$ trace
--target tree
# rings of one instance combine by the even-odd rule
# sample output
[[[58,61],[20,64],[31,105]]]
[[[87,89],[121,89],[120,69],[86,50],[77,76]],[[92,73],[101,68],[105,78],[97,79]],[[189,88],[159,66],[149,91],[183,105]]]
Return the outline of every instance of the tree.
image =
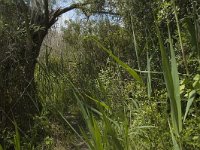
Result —
[[[21,130],[27,130],[31,124],[33,120],[33,116],[39,113],[41,109],[41,105],[37,97],[36,89],[37,89],[36,85],[34,81],[34,75],[35,67],[37,62],[37,58],[40,52],[40,48],[45,37],[48,33],[48,31],[55,23],[60,15],[75,9],[79,9],[83,11],[91,14],[96,13],[113,13],[108,8],[104,9],[104,5],[106,4],[105,0],[95,0],[97,1],[86,0],[78,3],[74,3],[67,7],[63,8],[54,8],[55,1],[51,0],[18,0],[14,1],[10,0],[0,0],[0,28],[0,32],[2,39],[0,39],[1,52],[0,61],[0,108],[1,122],[0,129],[4,129],[6,126],[12,129],[13,125],[13,121],[16,121]]]

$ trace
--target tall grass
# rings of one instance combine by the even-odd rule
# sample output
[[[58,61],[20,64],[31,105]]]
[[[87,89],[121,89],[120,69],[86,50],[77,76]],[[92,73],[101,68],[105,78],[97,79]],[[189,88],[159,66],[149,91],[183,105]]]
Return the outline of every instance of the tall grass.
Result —
[[[135,129],[130,130],[130,126],[126,114],[123,114],[124,120],[120,122],[114,119],[117,119],[115,118],[110,118],[109,115],[109,111],[113,111],[111,110],[107,111],[108,106],[106,106],[106,104],[102,105],[97,100],[96,102],[98,106],[98,109],[94,108],[92,108],[84,103],[84,96],[78,90],[74,85],[74,94],[76,98],[77,103],[79,107],[86,124],[88,130],[82,129],[81,127],[81,131],[82,135],[88,146],[90,150],[108,150],[112,149],[119,150],[128,150],[137,149],[137,147],[132,140],[132,139],[137,132],[137,128],[151,128],[150,126],[138,127],[134,127]],[[132,122],[132,120],[129,121]]]
[[[111,50],[105,48],[99,41],[94,38],[92,38],[90,37],[91,40],[95,41],[100,48],[108,54],[109,54],[109,56],[115,60],[118,65],[119,65],[124,69],[135,79],[140,83],[144,85],[142,78],[136,73],[137,72],[125,63],[121,61],[118,57],[113,54]]]
[[[183,61],[185,68],[187,76],[188,74],[189,76],[188,63],[187,65],[187,60],[184,48],[183,47],[183,43],[181,33],[179,21],[178,16],[177,8],[175,4],[175,0],[171,0],[174,12],[176,23],[178,31],[179,42],[182,54]]]
[[[182,130],[182,112],[180,95],[179,86],[179,78],[177,66],[177,62],[176,62],[174,50],[170,32],[169,25],[168,23],[168,31],[169,39],[168,37],[170,47],[171,61],[171,66],[169,62],[167,53],[163,43],[160,31],[158,27],[158,25],[156,25],[157,34],[160,48],[162,59],[162,64],[163,72],[167,89],[168,96],[170,100],[171,116],[172,127],[172,131],[179,137]],[[181,144],[179,146],[180,150],[181,148]],[[177,146],[176,147],[177,149]]]
[[[141,72],[141,68],[140,61],[138,51],[138,46],[136,38],[134,26],[133,22],[133,18],[132,14],[130,14],[131,24],[132,33],[133,39],[134,48],[136,56],[138,67],[138,68]]]
[[[125,149],[125,150],[140,149],[142,144],[134,143],[135,136],[139,136],[144,133],[145,135],[145,130],[155,128],[155,126],[147,125],[137,126],[133,126],[132,123],[133,123],[132,112],[134,112],[133,108],[130,109],[130,114],[128,118],[125,112],[121,116],[124,120],[121,122],[116,121],[117,118],[110,118],[108,112],[112,112],[108,106],[100,101],[90,96],[86,95],[86,97],[93,101],[98,105],[97,109],[92,107],[85,104],[85,98],[79,90],[75,86],[71,81],[74,89],[74,94],[79,107],[83,117],[87,126],[88,131],[84,131],[82,128],[82,134],[89,148],[93,150],[97,150],[118,149],[120,150]],[[139,75],[132,69],[128,65],[124,63],[109,50],[104,47],[100,42],[92,38],[93,41],[104,51],[112,58],[116,61],[115,62],[128,72],[137,81],[143,85],[143,82]],[[147,55],[148,61],[147,67],[148,69],[149,91],[151,91],[150,63],[150,59]],[[127,110],[126,106],[124,106],[123,110]],[[149,99],[151,95],[151,92],[149,92]],[[138,112],[140,112],[140,108],[138,108]]]

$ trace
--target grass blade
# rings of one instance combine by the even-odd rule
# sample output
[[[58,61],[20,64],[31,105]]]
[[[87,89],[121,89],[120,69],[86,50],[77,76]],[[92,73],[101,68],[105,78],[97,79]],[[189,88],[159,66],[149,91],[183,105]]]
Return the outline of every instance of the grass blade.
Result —
[[[151,63],[151,58],[149,58],[149,54],[147,51],[147,68],[148,74],[147,81],[148,95],[149,100],[151,97],[152,90],[151,81],[151,65],[150,67]]]
[[[179,41],[179,42],[181,49],[183,59],[184,67],[185,65],[186,74],[189,75],[189,73],[187,61],[185,53],[183,46],[182,38],[181,33],[179,22],[177,9],[175,4],[175,0],[172,0],[172,4],[174,11],[175,18],[178,31]]]
[[[15,131],[14,140],[14,144],[15,150],[20,150],[20,137],[18,129],[16,122],[14,123],[15,127]]]
[[[142,79],[140,77],[136,72],[134,69],[130,68],[127,64],[123,62],[117,57],[113,54],[111,50],[106,49],[99,41],[94,38],[91,39],[94,40],[100,48],[108,54],[109,54],[109,56],[113,58],[120,66],[128,72],[131,76],[142,84],[144,84]]]
[[[89,96],[90,95],[85,94],[87,98],[88,97],[91,101],[92,100],[97,103],[97,104],[101,106],[107,110],[109,110],[111,108],[103,102],[100,101],[96,99]]]
[[[58,112],[63,119],[69,126],[74,132],[75,134],[76,132],[76,134],[81,140],[85,142],[81,135],[76,131],[73,127],[67,120],[63,115],[62,113],[58,111]]]
[[[188,100],[186,108],[186,113],[185,111],[183,122],[185,122],[187,115],[192,104],[195,98],[196,91],[194,90],[193,90],[189,93]]]

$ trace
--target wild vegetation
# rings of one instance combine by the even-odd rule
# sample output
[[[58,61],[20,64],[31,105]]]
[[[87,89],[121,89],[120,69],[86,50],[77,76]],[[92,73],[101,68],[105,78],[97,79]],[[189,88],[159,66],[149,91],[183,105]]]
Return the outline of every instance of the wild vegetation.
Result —
[[[81,0],[77,1],[33,0],[0,0],[0,122],[0,150],[51,150],[74,149],[109,150],[172,150],[200,150],[200,28],[200,2],[196,0],[121,0],[117,1],[111,0]],[[61,15],[71,12],[76,15],[71,18],[61,27],[57,27],[56,23]]]

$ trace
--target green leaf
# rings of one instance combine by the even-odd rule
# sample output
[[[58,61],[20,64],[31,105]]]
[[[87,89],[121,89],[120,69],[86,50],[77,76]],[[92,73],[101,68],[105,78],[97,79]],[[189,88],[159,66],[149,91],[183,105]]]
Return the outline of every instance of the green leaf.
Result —
[[[63,115],[62,113],[58,111],[58,112],[63,119],[69,126],[79,138],[83,141],[85,140],[82,138],[82,137],[76,130],[68,121]]]
[[[15,127],[15,131],[14,140],[14,144],[15,150],[20,150],[20,136],[18,130],[18,128],[16,122],[14,123]]]
[[[123,62],[117,57],[113,54],[111,50],[106,49],[99,41],[94,38],[90,38],[95,41],[100,48],[108,54],[109,54],[109,56],[113,58],[120,66],[128,72],[131,76],[142,84],[144,84],[142,79],[140,77],[136,72],[134,69],[130,68],[127,64]]]
[[[168,30],[169,38],[170,45],[171,59],[171,73],[173,82],[174,90],[174,94],[177,110],[178,127],[180,132],[182,129],[182,113],[181,106],[180,91],[180,86],[178,72],[178,68],[177,63],[175,58],[175,54],[174,50],[171,36],[169,28],[169,24],[168,26]]]
[[[148,74],[147,81],[148,95],[149,100],[151,97],[152,90],[151,81],[151,58],[150,60],[149,55],[147,51],[147,66]]]
[[[110,108],[109,106],[105,104],[105,103],[93,98],[86,94],[85,93],[86,97],[87,97],[95,102],[106,109],[107,110],[111,109]]]
[[[168,95],[170,99],[171,112],[171,116],[173,128],[176,134],[179,135],[179,134],[182,129],[182,121],[181,106],[180,95],[178,71],[176,62],[175,57],[172,41],[170,32],[168,23],[168,30],[170,47],[171,55],[171,68],[169,62],[167,53],[162,40],[160,31],[157,24],[156,23],[156,27],[159,44],[161,53],[162,61],[162,65],[165,81]]]
[[[185,122],[187,115],[192,104],[195,98],[196,91],[194,90],[192,90],[189,94],[188,100],[185,113],[184,117],[183,122]]]

